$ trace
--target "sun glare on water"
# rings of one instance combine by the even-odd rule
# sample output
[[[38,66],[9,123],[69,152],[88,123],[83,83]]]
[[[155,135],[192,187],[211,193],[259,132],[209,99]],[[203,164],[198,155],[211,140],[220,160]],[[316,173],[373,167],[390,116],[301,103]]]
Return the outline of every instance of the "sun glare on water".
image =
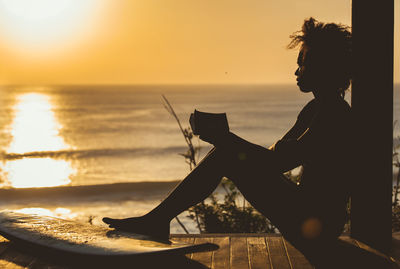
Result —
[[[19,96],[18,101],[14,109],[15,113],[14,121],[11,130],[13,140],[8,150],[11,153],[23,153],[41,151],[55,151],[69,148],[58,134],[61,127],[56,121],[52,110],[52,106],[49,99],[46,95],[34,93],[30,93]]]
[[[70,149],[71,147],[67,145],[59,134],[61,127],[55,118],[50,100],[46,95],[34,93],[19,96],[18,101],[14,108],[15,114],[14,120],[10,132],[13,139],[6,153],[21,154],[21,159],[7,161],[3,168],[7,176],[8,185],[16,188],[37,187],[46,187],[64,185],[70,183],[69,177],[75,172],[68,161],[56,159],[50,157],[42,158],[24,157],[24,154],[36,155],[34,153],[48,152],[51,156],[51,152]]]

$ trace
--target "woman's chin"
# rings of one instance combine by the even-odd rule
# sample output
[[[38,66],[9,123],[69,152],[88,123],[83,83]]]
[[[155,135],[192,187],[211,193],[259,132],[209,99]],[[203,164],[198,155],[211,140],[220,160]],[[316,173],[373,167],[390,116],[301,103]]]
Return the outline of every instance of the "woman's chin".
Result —
[[[307,93],[312,92],[312,89],[308,88],[310,87],[305,87],[305,86],[298,83],[297,84],[301,92]]]

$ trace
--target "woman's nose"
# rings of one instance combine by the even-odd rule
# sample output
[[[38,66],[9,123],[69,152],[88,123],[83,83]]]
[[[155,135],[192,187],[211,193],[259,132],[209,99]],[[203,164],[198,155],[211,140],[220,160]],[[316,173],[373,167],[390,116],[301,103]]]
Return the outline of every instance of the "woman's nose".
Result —
[[[298,67],[295,72],[294,74],[297,76],[300,74],[300,67]]]

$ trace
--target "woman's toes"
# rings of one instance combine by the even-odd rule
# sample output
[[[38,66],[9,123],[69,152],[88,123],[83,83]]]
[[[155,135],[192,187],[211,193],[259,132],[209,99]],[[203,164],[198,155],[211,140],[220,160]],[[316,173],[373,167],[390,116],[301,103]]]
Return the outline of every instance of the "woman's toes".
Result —
[[[115,220],[107,217],[104,217],[102,220],[103,222],[107,224],[111,224],[115,222]]]

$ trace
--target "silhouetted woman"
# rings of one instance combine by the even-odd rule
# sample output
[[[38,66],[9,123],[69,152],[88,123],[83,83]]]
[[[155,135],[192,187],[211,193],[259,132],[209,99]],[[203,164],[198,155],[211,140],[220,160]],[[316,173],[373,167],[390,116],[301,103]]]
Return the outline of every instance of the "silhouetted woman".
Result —
[[[144,216],[125,219],[102,219],[113,228],[167,238],[169,234],[170,221],[177,215],[207,198],[218,185],[223,177],[230,178],[247,200],[276,226],[285,238],[297,247],[311,260],[315,259],[320,248],[338,237],[342,232],[346,219],[346,209],[350,187],[349,160],[352,156],[352,149],[350,107],[344,99],[345,92],[349,87],[351,79],[351,33],[346,26],[331,23],[326,25],[311,18],[305,21],[301,31],[294,33],[289,48],[294,48],[301,45],[297,61],[298,67],[295,73],[298,86],[303,93],[313,92],[314,98],[301,110],[293,127],[278,141],[268,149],[245,140],[230,132],[211,134],[200,134],[200,138],[211,143],[215,146],[175,189],[169,196],[150,212]],[[283,173],[299,166],[303,167],[300,184],[296,185],[287,179]]]

